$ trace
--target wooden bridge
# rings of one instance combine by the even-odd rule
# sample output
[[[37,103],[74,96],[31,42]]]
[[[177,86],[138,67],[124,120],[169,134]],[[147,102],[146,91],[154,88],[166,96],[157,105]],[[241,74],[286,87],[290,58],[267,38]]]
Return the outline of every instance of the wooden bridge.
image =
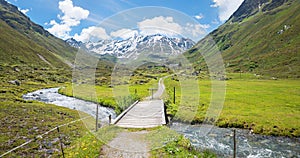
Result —
[[[120,127],[129,128],[150,128],[163,125],[167,123],[166,121],[164,104],[162,99],[160,99],[164,91],[165,87],[163,84],[163,79],[159,80],[158,88],[155,94],[146,98],[146,100],[139,102],[138,101],[133,104],[116,118],[116,119],[112,121],[112,124],[114,124]]]

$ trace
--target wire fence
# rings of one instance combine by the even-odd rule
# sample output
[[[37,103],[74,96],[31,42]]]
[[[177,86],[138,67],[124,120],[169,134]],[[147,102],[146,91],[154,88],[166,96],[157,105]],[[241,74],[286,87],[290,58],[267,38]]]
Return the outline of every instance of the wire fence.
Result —
[[[0,154],[0,158],[6,156],[11,153],[31,143],[37,141],[35,140],[43,139],[44,136],[47,135],[52,132],[56,130],[57,130],[59,134],[60,145],[62,152],[64,158],[63,148],[61,138],[59,131],[59,128],[70,125],[71,124],[87,119],[92,117],[93,116],[88,116],[86,117],[72,121],[55,127],[39,135],[38,135],[22,144],[6,152],[1,155]]]

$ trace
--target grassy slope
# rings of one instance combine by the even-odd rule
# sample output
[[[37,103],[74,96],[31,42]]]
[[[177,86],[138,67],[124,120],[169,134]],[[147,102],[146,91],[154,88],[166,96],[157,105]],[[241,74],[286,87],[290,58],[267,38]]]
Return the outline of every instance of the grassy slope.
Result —
[[[21,64],[34,65],[49,66],[46,62],[42,61],[37,54],[41,55],[43,57],[54,67],[67,67],[66,63],[71,63],[74,61],[77,50],[71,47],[66,43],[62,40],[55,37],[45,30],[40,26],[34,23],[14,6],[10,4],[3,0],[0,0],[0,18],[1,38],[0,53],[1,57],[0,62],[3,64]]]
[[[40,46],[34,42],[18,32],[9,26],[4,22],[0,19],[0,30],[1,32],[0,41],[2,41],[0,44],[0,53],[1,57],[0,61],[1,65],[33,65],[41,67],[66,67],[66,65],[52,53],[46,49]],[[41,59],[39,58],[38,54],[44,57],[51,65],[50,65]]]
[[[205,64],[200,53],[211,53],[211,50],[206,49],[208,45],[207,40],[212,37],[221,52],[222,52],[227,71],[232,72],[242,71],[247,72],[251,72],[263,75],[285,78],[299,78],[299,70],[300,72],[299,60],[300,30],[300,2],[296,0],[290,0],[290,1],[279,7],[269,11],[261,12],[247,18],[240,22],[234,22],[230,19],[216,30],[209,34],[206,38],[202,40],[193,48],[186,53],[186,55],[194,64],[197,69],[205,67]],[[284,28],[284,24],[291,27],[281,34],[277,32]]]
[[[70,81],[71,75],[70,68],[62,61],[74,59],[74,49],[68,46],[61,40],[56,38],[48,33],[41,27],[33,23],[24,15],[19,12],[17,8],[6,4],[6,2],[1,0],[0,10],[1,14],[0,25],[0,56],[0,117],[1,121],[0,152],[2,154],[7,151],[34,137],[47,131],[57,126],[80,118],[77,111],[42,103],[22,100],[22,95],[35,90],[48,87],[56,87],[65,82]],[[24,157],[45,156],[61,156],[59,143],[57,142],[58,134],[54,131],[14,152],[6,157],[16,157],[20,156]],[[68,146],[73,144],[73,141],[85,135],[86,130],[81,122],[78,122],[65,127],[60,128],[62,135],[64,145]],[[19,86],[7,83],[12,80],[17,80],[22,84]],[[43,61],[38,55],[39,53],[47,62]]]
[[[227,81],[225,103],[218,121],[217,120],[217,125],[223,127],[235,127],[248,129],[252,128],[255,133],[267,134],[268,135],[300,136],[300,99],[299,95],[300,93],[299,80],[268,80],[254,79],[252,75],[242,74],[242,79],[239,78],[239,74],[229,74],[227,75],[234,79]],[[210,103],[211,91],[211,80],[199,80],[200,94],[200,103],[198,107],[198,110],[192,122],[203,122],[205,117],[206,111]],[[168,104],[168,113],[175,115],[174,119],[183,120],[181,121],[188,120],[185,115],[176,115],[176,113],[180,104],[180,87],[179,82],[169,79],[168,78],[165,82],[169,96],[169,100],[172,100],[173,96],[173,86],[177,87],[176,104]],[[190,106],[184,104],[183,106]]]

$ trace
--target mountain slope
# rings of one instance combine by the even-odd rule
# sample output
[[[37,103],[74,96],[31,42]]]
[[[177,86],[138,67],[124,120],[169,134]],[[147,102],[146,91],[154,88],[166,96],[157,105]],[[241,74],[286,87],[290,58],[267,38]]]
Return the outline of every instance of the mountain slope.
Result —
[[[0,44],[0,53],[1,57],[0,62],[3,64],[17,64],[38,65],[56,67],[68,67],[66,63],[70,64],[74,60],[77,50],[71,47],[66,43],[62,40],[55,37],[47,31],[40,26],[34,23],[14,6],[8,3],[4,0],[0,0],[0,27],[1,31]]]
[[[211,33],[205,38],[200,41],[191,49],[187,52],[185,54],[194,64],[197,69],[205,68],[205,64],[200,52],[209,54],[212,53],[207,46],[209,39],[212,38],[215,42],[222,54],[227,72],[250,72],[270,76],[286,78],[300,78],[300,47],[300,0],[245,0],[239,8],[230,18],[227,22]]]

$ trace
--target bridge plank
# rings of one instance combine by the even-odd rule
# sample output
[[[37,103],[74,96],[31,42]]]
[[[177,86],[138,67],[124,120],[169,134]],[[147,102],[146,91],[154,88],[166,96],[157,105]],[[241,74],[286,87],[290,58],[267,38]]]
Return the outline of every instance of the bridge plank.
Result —
[[[163,125],[166,124],[165,116],[164,111],[164,105],[163,100],[158,99],[156,100],[150,100],[142,101],[137,104],[126,113],[116,124],[117,126],[127,128],[150,128]]]

